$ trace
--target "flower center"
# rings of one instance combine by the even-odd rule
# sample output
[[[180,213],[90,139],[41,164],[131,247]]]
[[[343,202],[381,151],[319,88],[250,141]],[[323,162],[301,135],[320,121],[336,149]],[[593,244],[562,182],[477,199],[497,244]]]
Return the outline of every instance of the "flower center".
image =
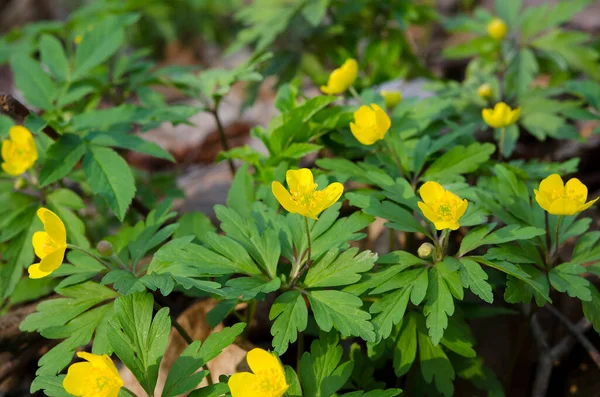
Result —
[[[450,221],[454,219],[455,206],[453,205],[449,202],[441,202],[436,204],[435,203],[435,208],[434,208],[439,218],[446,221]]]
[[[257,379],[253,386],[255,392],[260,392],[260,395],[266,397],[281,397],[288,388],[282,373],[275,368],[270,368],[262,371],[255,372]]]
[[[306,185],[300,185],[298,190],[289,189],[293,200],[297,205],[310,209],[314,209],[316,205],[324,196],[324,191],[316,191],[318,184],[313,184],[312,186]]]
[[[118,378],[115,378],[111,373],[107,374],[106,371],[96,368],[92,368],[89,374],[89,378],[91,386],[95,393],[99,393],[103,390],[108,388],[111,389],[116,388],[120,388],[121,386],[118,381]]]
[[[586,198],[583,193],[579,192],[575,189],[573,188],[569,188],[566,192],[566,197],[578,202],[584,203]]]

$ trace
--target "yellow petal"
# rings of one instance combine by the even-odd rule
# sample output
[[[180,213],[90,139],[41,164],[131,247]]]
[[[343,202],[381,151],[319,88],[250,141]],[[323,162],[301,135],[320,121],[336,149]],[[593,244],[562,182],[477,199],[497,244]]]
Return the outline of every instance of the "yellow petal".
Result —
[[[438,220],[438,216],[436,212],[428,205],[422,202],[417,202],[418,206],[421,210],[426,219],[430,221],[435,224]]]
[[[461,203],[458,207],[456,211],[456,220],[458,221],[464,214],[468,206],[468,201],[465,199],[463,199]]]
[[[534,189],[535,198],[537,202],[541,208],[547,211],[549,211],[551,206],[551,202],[550,199],[546,193]]]
[[[553,195],[555,191],[564,189],[564,185],[561,177],[557,174],[553,174],[542,180],[539,186],[539,190],[547,195],[550,200],[552,200]],[[558,196],[563,196],[564,194],[562,193]]]
[[[64,224],[60,218],[53,212],[45,208],[40,208],[37,212],[38,217],[42,222],[44,226],[44,229],[50,236],[58,245],[66,245],[66,232]]]
[[[599,198],[597,198],[590,201],[582,206],[578,208],[577,212],[581,212],[587,209],[593,205],[598,199]]]
[[[316,217],[323,211],[331,206],[337,202],[341,196],[343,192],[344,188],[343,184],[338,182],[334,182],[325,188],[322,192],[323,196],[321,198],[317,204],[316,202],[316,208],[313,213]]]
[[[45,258],[49,253],[55,251],[51,247],[52,240],[49,234],[45,232],[35,232],[32,237],[32,244],[34,248],[35,254],[41,259]]]
[[[288,170],[286,173],[286,180],[289,188],[291,192],[298,192],[302,194],[313,192],[315,190],[313,174],[310,170],[306,168],[295,170]]]
[[[550,214],[557,215],[573,215],[578,212],[581,205],[575,201],[567,198],[558,198],[552,202],[548,211]]]
[[[379,139],[383,139],[391,126],[391,121],[387,113],[376,104],[372,104],[371,106],[375,112],[377,129],[377,134],[379,137]]]
[[[434,225],[437,230],[442,230],[446,229],[457,230],[460,226],[458,222],[456,221],[448,221],[440,220],[436,222],[434,222]]]
[[[446,192],[444,188],[438,183],[433,181],[429,181],[422,185],[420,189],[419,188],[419,193],[423,201],[428,204],[437,202],[443,198]]]
[[[365,105],[363,105],[356,110],[353,115],[357,125],[362,127],[373,126],[377,123],[376,113],[373,109]]]
[[[565,197],[572,199],[583,204],[587,200],[588,190],[586,186],[577,178],[571,178],[565,185]]]
[[[47,255],[41,260],[39,269],[44,272],[52,272],[58,268],[62,263],[65,255],[66,247],[64,247],[52,252]]]
[[[284,376],[283,368],[277,356],[265,350],[259,348],[255,348],[248,352],[246,359],[251,370],[256,374],[260,372],[270,370],[274,370],[279,374]]]
[[[236,373],[231,376],[228,381],[228,384],[232,397],[263,397],[258,395],[253,386],[257,379],[255,375],[247,372],[239,372],[241,373]]]
[[[520,107],[511,111],[508,125],[513,124],[517,122],[520,116],[521,110],[521,108]]]
[[[78,396],[92,395],[87,393],[93,392],[91,389],[91,385],[89,381],[89,375],[93,370],[92,364],[85,362],[80,362],[71,365],[68,369],[67,375],[63,381],[63,388],[69,393]]]
[[[499,128],[499,126],[496,119],[495,114],[492,109],[483,109],[482,112],[482,117],[486,124],[493,128]]]
[[[353,123],[350,124],[351,131],[353,135],[361,144],[366,145],[371,145],[375,143],[375,142],[379,140],[378,136],[377,136],[374,128],[362,128]]]
[[[13,143],[9,140],[4,140],[2,143],[1,153],[2,157],[2,158],[6,160],[10,155]]]
[[[24,163],[8,162],[3,162],[1,166],[4,171],[8,174],[13,176],[17,176],[23,174],[28,168]]]
[[[272,184],[272,192],[278,201],[283,207],[286,210],[291,213],[297,213],[301,210],[299,208],[293,201],[290,194],[279,181],[273,181]]]
[[[36,263],[29,266],[28,269],[29,278],[33,279],[37,279],[45,277],[52,273],[52,271],[47,272],[40,269],[40,263]]]

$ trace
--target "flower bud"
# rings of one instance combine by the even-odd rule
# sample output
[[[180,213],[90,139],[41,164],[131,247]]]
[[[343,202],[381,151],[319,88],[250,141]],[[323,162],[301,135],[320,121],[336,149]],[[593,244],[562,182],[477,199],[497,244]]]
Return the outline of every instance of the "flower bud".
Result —
[[[435,248],[432,244],[428,243],[423,243],[418,249],[418,256],[423,259],[427,258],[431,256],[435,250]]]
[[[486,100],[492,97],[492,89],[490,85],[488,84],[482,84],[477,90],[479,97],[485,100]]]
[[[381,89],[380,94],[384,99],[385,103],[387,109],[392,109],[396,107],[402,100],[402,95],[400,91],[392,91],[382,90]]]
[[[13,186],[15,190],[20,190],[27,186],[27,180],[21,177],[15,179]]]
[[[101,240],[97,245],[96,248],[99,253],[103,256],[108,257],[112,255],[113,253],[113,247],[110,242],[109,242],[105,240]]]
[[[495,40],[500,41],[507,35],[508,29],[504,21],[498,18],[495,18],[491,20],[487,26],[488,35]]]

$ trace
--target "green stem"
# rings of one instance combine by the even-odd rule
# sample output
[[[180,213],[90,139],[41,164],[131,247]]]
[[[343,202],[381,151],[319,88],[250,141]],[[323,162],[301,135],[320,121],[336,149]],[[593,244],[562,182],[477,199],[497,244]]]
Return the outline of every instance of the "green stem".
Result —
[[[125,264],[117,255],[113,253],[110,258],[116,262],[123,270],[130,271],[130,270]]]
[[[349,89],[348,89],[351,94],[359,103],[359,104],[362,103],[361,97],[360,96],[356,90],[353,86],[350,86]]]
[[[505,137],[505,133],[506,127],[503,127],[501,130],[500,138],[499,142],[498,161],[502,160],[503,156],[503,149]]]
[[[214,117],[216,122],[220,140],[222,146],[224,151],[229,151],[230,148],[225,131],[218,113],[219,102],[217,102],[214,108],[210,111]],[[234,177],[236,172],[235,166],[232,159],[227,159],[230,170],[232,177]]]
[[[105,267],[110,270],[114,270],[115,268],[109,264],[103,261],[101,258],[94,254],[82,248],[75,245],[69,244],[67,244],[67,247],[81,252],[96,260],[97,261]]]
[[[560,229],[563,216],[559,215],[557,222],[555,236],[555,249],[553,254],[551,266],[555,265],[559,255],[559,249]]]
[[[303,217],[305,226],[305,230],[307,238],[308,244],[307,253],[307,257],[306,261],[304,265],[301,269],[295,276],[292,280],[291,285],[290,283],[290,288],[293,288],[295,285],[300,276],[306,271],[307,271],[310,266],[311,254],[311,243],[310,230],[308,224],[308,219],[305,217]]]
[[[135,397],[137,397],[131,390],[123,386],[122,385],[122,390],[126,392],[129,395]]]

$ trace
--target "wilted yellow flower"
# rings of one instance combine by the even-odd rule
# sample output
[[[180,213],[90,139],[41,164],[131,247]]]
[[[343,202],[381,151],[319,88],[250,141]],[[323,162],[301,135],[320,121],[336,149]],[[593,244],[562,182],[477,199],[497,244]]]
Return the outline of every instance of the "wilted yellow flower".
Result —
[[[111,358],[107,355],[98,355],[85,352],[78,352],[77,356],[88,361],[76,363],[70,366],[66,376],[63,381],[63,387],[69,393],[76,396],[91,397],[117,397],[121,388],[124,384]]]
[[[327,85],[320,87],[322,92],[329,95],[334,95],[343,93],[353,84],[356,79],[358,71],[358,65],[356,59],[348,59],[341,67],[336,69],[330,74]]]
[[[479,97],[485,100],[491,98],[493,93],[492,88],[490,85],[486,83],[487,84],[482,84],[477,90]]]
[[[36,255],[41,259],[40,263],[36,263],[29,266],[28,270],[30,278],[41,278],[50,274],[54,271],[62,264],[67,246],[66,237],[66,230],[64,224],[56,214],[45,208],[41,208],[37,211],[37,215],[44,225],[44,231],[33,233],[32,242]]]
[[[22,126],[12,126],[9,131],[9,135],[10,139],[3,141],[1,151],[3,160],[2,169],[8,174],[16,176],[21,174],[31,168],[38,158],[38,154],[34,139],[30,131],[26,128]]]
[[[286,383],[284,368],[276,355],[259,348],[256,348],[247,353],[247,361],[249,366],[253,373],[246,372],[242,372],[234,374],[229,378],[228,384],[232,397],[281,397],[287,390],[290,386]]]
[[[312,173],[309,169],[304,168],[297,170],[288,170],[286,174],[286,179],[289,189],[289,193],[280,182],[276,181],[272,182],[272,192],[279,202],[287,211],[314,219],[318,219],[318,215],[323,211],[336,203],[343,193],[343,185],[338,182],[334,182],[322,190],[318,191]]]
[[[588,189],[579,179],[575,178],[570,179],[565,185],[561,177],[557,174],[553,174],[541,181],[539,186],[539,190],[534,190],[536,200],[540,206],[549,213],[555,215],[573,215],[588,208],[598,200],[597,198],[586,203],[588,193]]]
[[[494,18],[488,23],[487,27],[488,35],[492,38],[499,41],[503,39],[506,35],[508,31],[507,27],[505,23],[502,19],[498,18]]]
[[[400,91],[394,91],[382,90],[381,89],[380,94],[384,99],[386,108],[391,109],[392,109],[398,105],[402,100],[402,95]]]
[[[451,192],[444,189],[439,183],[430,181],[425,183],[420,189],[419,192],[423,202],[418,202],[418,205],[426,218],[432,222],[437,230],[442,230],[447,229],[456,230],[460,227],[459,220],[467,209],[468,203],[466,199],[461,199]]]
[[[495,128],[503,128],[513,124],[519,119],[521,108],[511,109],[507,104],[503,102],[498,102],[493,109],[490,108],[482,110],[482,116],[484,120],[490,127]]]
[[[384,138],[387,132],[391,126],[391,122],[389,117],[385,111],[375,104],[371,104],[370,106],[361,106],[358,110],[354,112],[354,123],[350,122],[350,126],[352,133],[358,141],[365,145],[371,145]]]

